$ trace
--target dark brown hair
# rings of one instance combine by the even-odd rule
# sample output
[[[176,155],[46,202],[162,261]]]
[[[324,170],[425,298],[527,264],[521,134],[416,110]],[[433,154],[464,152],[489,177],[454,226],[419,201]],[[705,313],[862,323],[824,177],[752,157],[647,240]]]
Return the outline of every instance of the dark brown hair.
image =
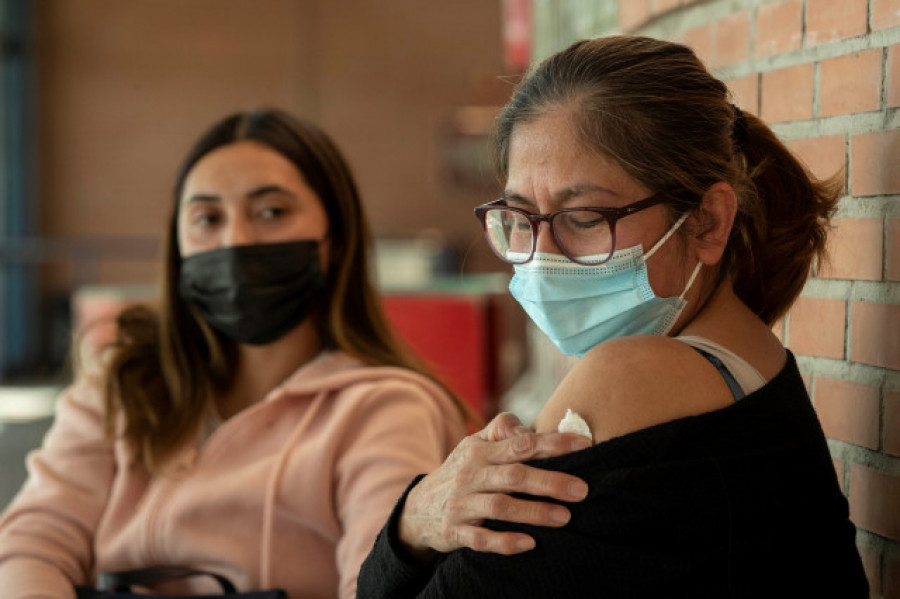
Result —
[[[612,36],[577,42],[545,60],[521,82],[497,119],[498,168],[502,178],[507,176],[509,141],[517,124],[528,122],[553,109],[571,109],[577,137],[590,151],[599,151],[615,160],[632,177],[654,192],[666,195],[671,219],[698,206],[705,191],[720,180],[728,183],[737,191],[738,209],[732,232],[717,272],[715,286],[730,277],[736,293],[765,323],[771,324],[784,314],[802,290],[814,257],[823,258],[828,224],[841,191],[839,180],[816,181],[758,117],[733,109],[726,86],[711,75],[688,46],[643,37]]]
[[[134,445],[137,455],[150,470],[195,428],[214,395],[230,386],[237,356],[236,344],[210,327],[178,295],[181,260],[177,237],[178,205],[186,178],[196,162],[217,148],[242,140],[252,140],[271,148],[291,161],[316,193],[325,208],[329,225],[330,261],[324,298],[311,318],[319,325],[319,334],[326,348],[340,349],[367,364],[409,368],[436,380],[414,354],[399,343],[386,319],[368,273],[371,237],[354,180],[345,160],[327,135],[312,124],[276,110],[261,110],[230,115],[212,127],[192,148],[177,175],[171,216],[165,242],[164,270],[158,310],[141,305],[124,310],[118,319],[118,337],[108,371],[106,392],[107,432],[112,433],[117,412],[124,414],[124,437]]]

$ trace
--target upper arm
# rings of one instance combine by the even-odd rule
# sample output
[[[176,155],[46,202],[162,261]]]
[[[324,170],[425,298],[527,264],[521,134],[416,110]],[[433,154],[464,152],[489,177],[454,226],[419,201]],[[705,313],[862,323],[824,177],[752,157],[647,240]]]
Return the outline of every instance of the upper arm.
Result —
[[[0,564],[10,560],[10,566],[3,568],[3,577],[0,586],[14,580],[18,569],[14,562],[25,564],[24,560],[38,560],[53,567],[75,583],[85,580],[92,568],[94,534],[106,504],[115,469],[112,445],[104,438],[102,400],[96,387],[83,384],[67,389],[59,399],[54,423],[44,440],[41,448],[30,453],[27,462],[29,474],[26,483],[0,519]]]
[[[714,367],[684,343],[666,337],[650,336],[637,336],[613,340],[596,346],[574,365],[561,382],[535,421],[535,428],[540,432],[554,430],[568,408],[577,412],[586,420],[596,443],[668,421],[725,407],[733,402],[727,387]]]
[[[399,381],[376,385],[354,408],[351,432],[336,466],[336,506],[343,531],[337,550],[337,562],[341,575],[341,597],[354,597],[359,568],[371,549],[378,532],[383,526],[400,495],[415,475],[429,472],[439,465],[466,433],[461,417],[449,398],[437,399],[418,385]]]

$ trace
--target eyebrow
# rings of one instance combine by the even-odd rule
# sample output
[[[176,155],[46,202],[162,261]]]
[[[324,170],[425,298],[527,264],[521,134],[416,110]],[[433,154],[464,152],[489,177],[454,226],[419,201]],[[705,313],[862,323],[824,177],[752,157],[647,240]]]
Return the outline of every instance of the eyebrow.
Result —
[[[288,196],[294,198],[295,194],[281,186],[276,184],[270,184],[255,188],[248,192],[245,197],[252,200],[272,193],[276,193]],[[198,193],[191,196],[186,200],[188,204],[196,202],[221,202],[221,196],[214,194]]]
[[[253,199],[272,193],[286,195],[293,198],[296,194],[276,184],[268,184],[254,189],[247,193],[246,197]]]
[[[197,193],[199,194],[194,194],[188,198],[181,204],[185,205],[197,202],[218,202],[222,199],[218,196],[213,194],[209,194]]]
[[[556,204],[563,204],[591,192],[598,192],[607,194],[613,196],[618,196],[616,192],[608,188],[594,184],[579,184],[568,187],[553,194],[552,199]],[[502,194],[501,198],[507,201],[511,200],[531,206],[535,206],[535,202],[515,192],[505,190]]]

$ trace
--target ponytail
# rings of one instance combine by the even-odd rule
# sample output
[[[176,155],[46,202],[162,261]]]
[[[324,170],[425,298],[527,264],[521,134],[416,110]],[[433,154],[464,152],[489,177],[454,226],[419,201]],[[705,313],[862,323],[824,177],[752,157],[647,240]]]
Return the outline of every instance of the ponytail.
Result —
[[[738,297],[765,322],[770,325],[785,314],[804,286],[814,259],[824,260],[829,221],[835,210],[842,188],[840,173],[828,180],[818,180],[804,167],[759,118],[745,113],[747,136],[735,159],[738,163],[737,177],[732,183],[738,194],[738,210],[731,237],[723,257],[722,272],[729,275]]]

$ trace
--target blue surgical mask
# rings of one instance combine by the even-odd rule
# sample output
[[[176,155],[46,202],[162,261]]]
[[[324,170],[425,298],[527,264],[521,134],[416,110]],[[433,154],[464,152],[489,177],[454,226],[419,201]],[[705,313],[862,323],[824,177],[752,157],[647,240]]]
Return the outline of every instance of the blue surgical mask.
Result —
[[[648,279],[646,261],[668,240],[687,218],[685,213],[666,234],[644,255],[641,245],[615,251],[609,261],[597,266],[580,265],[559,254],[536,253],[529,263],[514,266],[515,274],[510,283],[510,292],[534,322],[564,354],[582,356],[595,345],[614,338],[642,334],[667,335],[687,303],[684,298],[699,273],[702,263],[698,262],[683,292],[677,297],[662,298],[655,296]]]

